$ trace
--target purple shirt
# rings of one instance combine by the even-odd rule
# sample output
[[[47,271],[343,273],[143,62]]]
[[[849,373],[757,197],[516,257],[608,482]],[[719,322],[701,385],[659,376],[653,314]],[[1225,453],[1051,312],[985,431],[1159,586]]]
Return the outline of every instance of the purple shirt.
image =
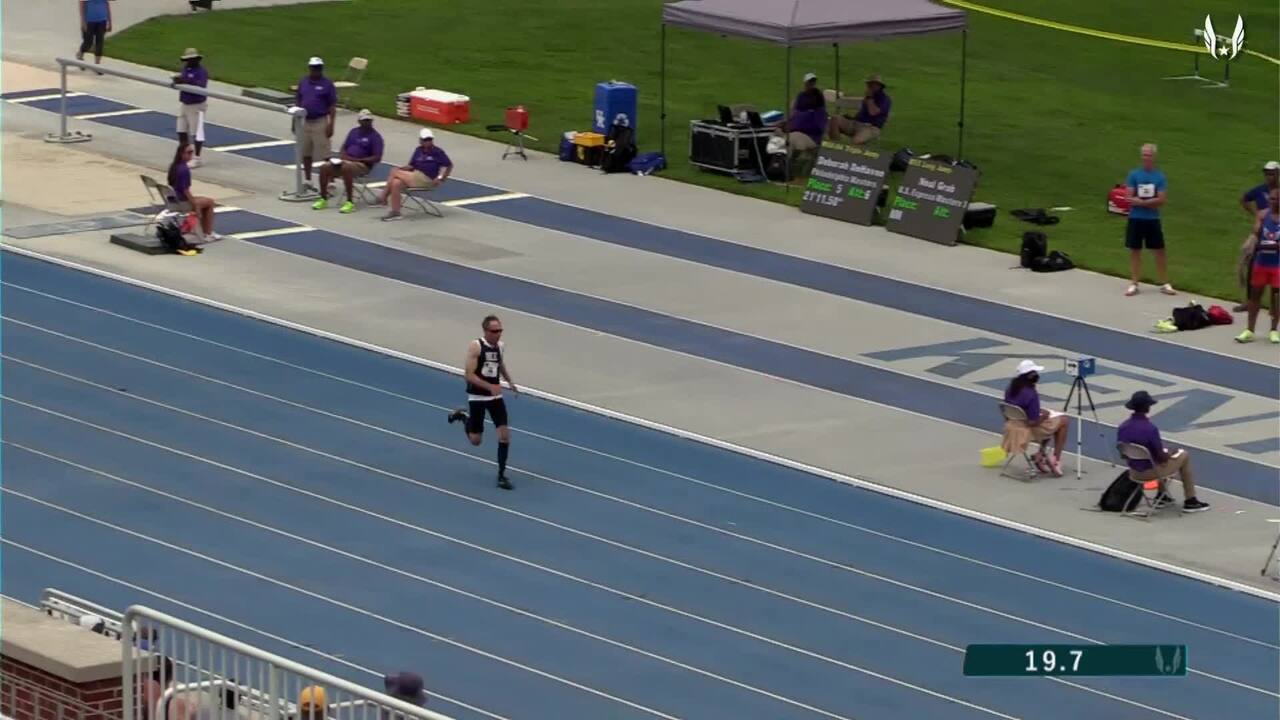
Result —
[[[342,151],[350,157],[359,159],[364,158],[372,158],[368,164],[375,164],[380,161],[384,150],[384,141],[380,134],[375,130],[371,128],[367,131],[359,126],[349,131],[342,145]]]
[[[858,113],[855,118],[855,121],[869,124],[882,129],[889,116],[891,105],[891,100],[885,92],[881,91],[876,94],[872,98],[876,103],[880,111],[878,115],[871,115],[865,97]]]
[[[209,77],[206,69],[201,64],[194,67],[184,67],[179,75],[178,84],[184,84],[202,87],[207,87]],[[206,96],[181,90],[179,97],[180,103],[190,105],[199,104],[206,101]]]
[[[1134,413],[1120,425],[1117,431],[1117,442],[1124,443],[1129,443],[1146,447],[1153,457],[1158,461],[1164,457],[1164,446],[1159,431],[1146,415]],[[1152,463],[1144,460],[1129,460],[1128,464],[1132,470],[1141,472],[1152,468]]]
[[[1040,424],[1041,408],[1038,393],[1033,386],[1028,385],[1024,387],[1014,395],[1009,395],[1006,390],[1005,402],[1022,408],[1026,414],[1029,424],[1034,426]]]
[[[420,171],[430,179],[436,178],[442,167],[452,167],[452,163],[448,156],[440,147],[433,145],[430,151],[425,151],[420,145],[415,151],[409,162],[410,166]]]
[[[190,170],[187,164],[181,162],[177,164],[172,185],[175,197],[179,201],[185,201],[189,199],[189,193],[191,186],[191,175]]]
[[[813,139],[820,146],[827,128],[827,112],[825,106],[825,100],[820,92],[802,91],[796,98],[789,124],[790,130],[803,133]]]
[[[300,80],[297,87],[296,98],[297,105],[306,110],[306,119],[311,120],[327,116],[337,103],[337,91],[332,81],[323,76],[317,79],[313,78],[308,75]]]

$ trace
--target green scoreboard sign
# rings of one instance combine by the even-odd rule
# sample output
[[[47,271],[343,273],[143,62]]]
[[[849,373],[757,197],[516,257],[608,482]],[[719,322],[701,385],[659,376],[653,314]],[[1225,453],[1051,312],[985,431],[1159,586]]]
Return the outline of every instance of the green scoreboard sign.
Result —
[[[886,227],[890,231],[946,245],[956,245],[965,212],[978,178],[978,172],[972,168],[933,161],[926,159],[912,158],[909,163],[907,170],[894,198],[889,205]]]
[[[802,195],[800,207],[802,212],[864,225],[872,225],[880,192],[884,185],[892,159],[891,153],[827,141],[822,145]]]

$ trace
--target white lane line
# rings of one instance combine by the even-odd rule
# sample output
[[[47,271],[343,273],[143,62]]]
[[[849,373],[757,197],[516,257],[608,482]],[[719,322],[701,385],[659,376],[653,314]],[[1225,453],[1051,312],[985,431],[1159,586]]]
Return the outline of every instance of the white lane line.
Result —
[[[621,462],[801,515],[928,551],[1130,609],[1238,640],[1280,651],[1280,645],[1265,642],[1090,591],[923,543],[835,518],[647,464],[528,430],[511,427],[516,432],[590,454]],[[0,285],[5,285],[30,293],[220,348],[226,349],[286,367],[436,410],[447,411],[451,408],[263,354],[112,311],[6,281],[0,281]]]
[[[699,521],[528,470],[509,465],[510,470],[602,499],[810,561],[825,567],[831,567],[985,613],[1095,644],[1106,644],[1088,636],[899,580],[838,561],[825,558]],[[0,318],[49,334],[147,364],[334,419],[420,445],[495,466],[494,461],[375,425],[217,379],[8,317],[0,313]],[[224,423],[131,393],[122,393],[118,390],[0,353],[0,357],[12,360],[86,384],[209,421]],[[1253,686],[1213,674],[1192,669],[1190,671],[1219,681],[1280,699],[1280,693]],[[287,441],[231,424],[227,426],[281,442]]]
[[[312,170],[317,169],[328,162],[327,160],[313,160],[312,165]],[[280,167],[291,170],[296,170],[300,165],[296,163],[289,163],[287,164],[281,164]]]
[[[59,98],[63,96],[61,92],[18,98],[6,98],[6,102],[21,104]],[[86,93],[69,91],[65,96],[69,98],[85,96]]]
[[[265,638],[317,656],[324,659],[379,678],[383,677],[385,673],[358,664],[339,656],[333,655],[297,641],[274,634],[149,589],[23,544],[8,538],[0,538],[0,542],[42,558],[76,570],[101,580],[116,584],[135,592],[149,596]],[[446,695],[433,687],[430,693],[433,700],[437,699],[496,720],[510,719]]]
[[[282,146],[295,144],[294,140],[271,140],[269,141],[263,141],[221,146],[211,147],[209,149],[219,152],[232,152],[270,147]]]
[[[631,415],[526,386],[525,394],[560,405],[750,458],[908,502],[1069,546],[1274,602],[1280,602],[1280,594],[1249,584],[1093,541],[908,491],[666,424]],[[31,249],[0,242],[9,252],[87,274],[228,312],[323,339],[401,360],[461,378],[462,371],[458,368],[398,350],[182,290]]]
[[[464,207],[470,205],[493,202],[529,197],[529,194],[514,192],[504,193],[442,202],[441,204],[452,207]]]
[[[231,234],[229,237],[240,240],[248,240],[307,232],[315,229],[308,226],[300,225],[298,226],[259,231]]]
[[[944,643],[889,625],[873,621],[741,579],[731,577],[649,551],[464,495],[401,475],[246,428],[202,415],[70,375],[0,353],[0,357],[115,394],[275,442],[367,471],[395,479],[555,528],[562,531],[712,577],[833,614],[944,647],[955,648]],[[180,451],[9,397],[0,395],[4,399],[113,434],[205,462],[234,472],[238,469]],[[1104,644],[1096,640],[926,590],[920,590],[929,595],[1096,644]],[[1269,691],[1205,672],[1192,669],[1192,673],[1265,694],[1276,695]],[[1127,704],[1143,707],[1147,706],[1054,677],[1062,683]],[[895,581],[888,581],[893,584],[906,585]],[[1147,708],[1157,712],[1165,712],[1154,708]]]
[[[372,189],[379,189],[385,187],[388,181],[372,181],[374,182],[364,183],[365,187]]]
[[[226,205],[215,205],[214,210],[214,214],[220,213],[233,212],[237,212],[242,211],[242,208]]]
[[[119,476],[68,460],[10,441],[3,441],[8,445],[143,491],[237,522],[352,560],[400,577],[447,591],[528,619],[549,625],[714,680],[796,707],[821,715],[842,720],[851,720],[839,715],[671,658],[497,601],[430,578],[393,567],[348,551],[196,502]],[[841,663],[848,669],[862,672],[861,668]],[[992,712],[999,717],[1010,717],[1005,715]],[[877,679],[885,679],[876,673]]]
[[[71,116],[80,120],[93,120],[106,118],[133,115],[151,112],[150,110],[143,108],[134,108],[130,109],[78,115]]]
[[[112,530],[245,575],[338,607],[348,611],[422,636],[565,685],[667,720],[681,720],[662,712],[575,682],[457,641],[306,589],[275,578],[178,545],[161,540],[5,487],[0,487],[0,491]]]

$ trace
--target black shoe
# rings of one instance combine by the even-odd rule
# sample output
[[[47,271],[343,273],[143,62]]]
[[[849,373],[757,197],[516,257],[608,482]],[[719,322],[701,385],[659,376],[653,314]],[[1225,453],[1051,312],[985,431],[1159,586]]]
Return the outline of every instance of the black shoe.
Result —
[[[461,409],[457,409],[448,414],[448,423],[451,424],[459,420],[464,420],[468,417],[466,411]]]
[[[1183,508],[1183,513],[1188,513],[1201,512],[1210,509],[1210,505],[1195,498],[1191,498],[1184,501]]]
[[[1172,496],[1166,493],[1160,493],[1153,502],[1154,507],[1158,509],[1162,508],[1174,503],[1175,501]]]
[[[511,482],[503,475],[499,475],[497,483],[498,487],[505,490],[512,490],[513,486]]]

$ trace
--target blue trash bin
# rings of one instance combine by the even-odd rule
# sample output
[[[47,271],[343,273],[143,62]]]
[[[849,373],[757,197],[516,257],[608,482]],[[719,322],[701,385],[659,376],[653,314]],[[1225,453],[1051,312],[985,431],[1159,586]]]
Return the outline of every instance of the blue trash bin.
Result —
[[[637,91],[634,85],[624,82],[610,81],[598,83],[595,88],[593,123],[593,131],[607,135],[612,126],[620,121],[632,128],[634,137],[637,119]]]

